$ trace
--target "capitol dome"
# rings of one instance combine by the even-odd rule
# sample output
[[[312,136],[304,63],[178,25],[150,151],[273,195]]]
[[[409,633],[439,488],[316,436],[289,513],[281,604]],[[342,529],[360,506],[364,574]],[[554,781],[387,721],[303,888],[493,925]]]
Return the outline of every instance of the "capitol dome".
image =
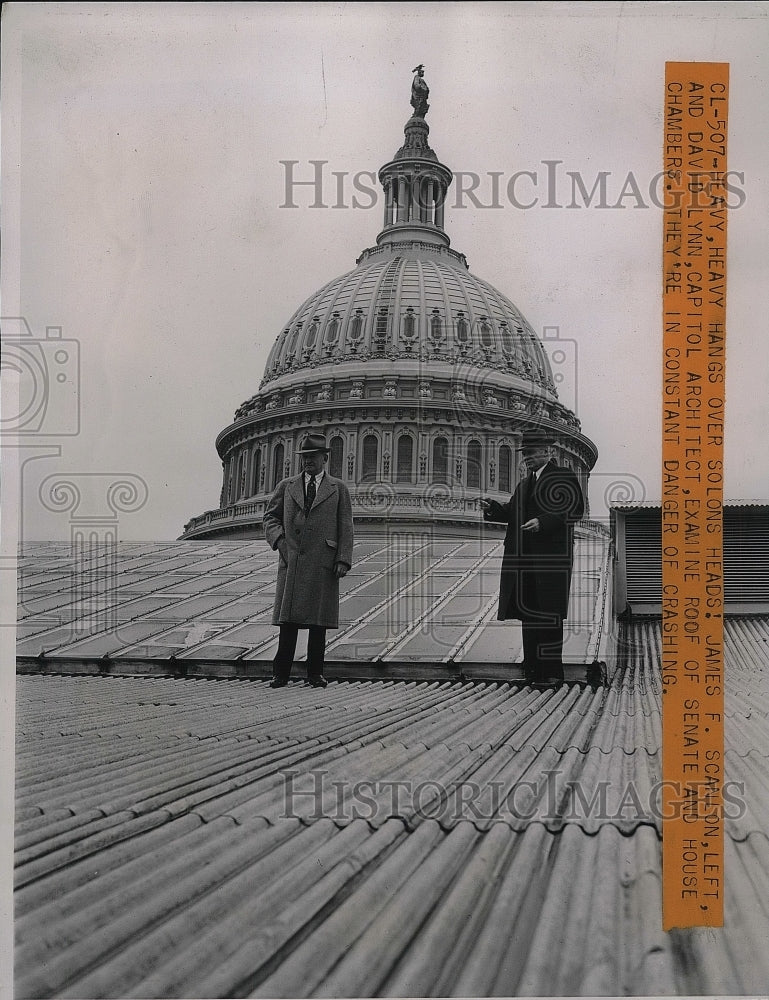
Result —
[[[302,381],[309,368],[350,363],[360,359],[398,362],[393,370],[402,371],[400,362],[467,364],[494,369],[540,387],[540,392],[556,399],[550,364],[533,330],[515,306],[494,287],[469,272],[464,256],[449,249],[414,240],[397,240],[364,251],[354,270],[328,283],[299,307],[274,345],[267,362],[261,392]],[[257,397],[243,405],[239,413],[246,413]]]
[[[215,442],[224,467],[220,506],[189,521],[182,538],[259,536],[265,506],[278,481],[299,471],[298,447],[308,430],[325,434],[330,447],[329,472],[349,484],[357,524],[428,521],[449,531],[480,520],[477,502],[481,495],[508,498],[519,477],[518,445],[523,432],[534,427],[548,429],[556,443],[556,460],[577,472],[587,496],[587,477],[598,456],[594,444],[581,433],[579,420],[559,399],[548,357],[539,338],[516,306],[495,287],[470,272],[464,255],[452,249],[444,225],[444,203],[453,173],[438,160],[428,141],[426,86],[412,94],[413,114],[406,123],[404,144],[378,174],[384,190],[384,224],[374,247],[362,251],[353,270],[328,282],[298,307],[275,339],[258,392],[239,406],[232,421]]]

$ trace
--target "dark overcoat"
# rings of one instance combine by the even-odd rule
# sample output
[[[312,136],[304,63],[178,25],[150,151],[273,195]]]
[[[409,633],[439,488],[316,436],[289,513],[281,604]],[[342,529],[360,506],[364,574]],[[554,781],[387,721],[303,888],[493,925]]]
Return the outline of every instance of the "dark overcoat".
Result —
[[[550,460],[535,481],[531,475],[520,482],[508,504],[493,502],[484,515],[485,520],[507,522],[500,582],[498,620],[515,619],[553,624],[567,616],[573,560],[574,523],[584,515],[584,499],[579,481],[571,470],[557,466]],[[539,519],[540,531],[522,531],[522,525],[534,517]]]
[[[282,536],[286,538],[288,563],[280,556],[272,623],[279,624],[313,625],[334,628],[338,627],[339,603],[339,580],[334,571],[335,563],[340,562],[352,566],[353,526],[351,501],[348,489],[343,483],[324,472],[314,503],[307,516],[304,512],[304,495],[302,475],[287,479],[279,483],[270,500],[264,518],[265,537],[274,550]]]

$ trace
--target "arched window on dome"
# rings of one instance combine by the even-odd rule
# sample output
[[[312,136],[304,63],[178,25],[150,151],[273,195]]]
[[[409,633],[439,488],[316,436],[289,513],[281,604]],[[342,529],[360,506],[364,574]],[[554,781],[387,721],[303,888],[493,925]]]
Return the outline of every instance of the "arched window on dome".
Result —
[[[319,325],[319,317],[314,315],[313,320],[308,329],[305,340],[305,350],[310,351],[314,350],[316,344]]]
[[[378,477],[378,440],[373,434],[369,434],[363,439],[362,462],[362,469],[361,482],[367,482],[377,481]]]
[[[512,493],[512,453],[511,448],[507,445],[502,445],[499,450],[499,491],[505,493]]]
[[[433,471],[432,480],[436,483],[448,483],[448,440],[442,436],[438,436],[433,443]]]
[[[512,335],[509,327],[506,321],[502,321],[500,324],[500,334],[502,350],[507,357],[511,357],[514,352],[514,345]]]
[[[463,346],[468,344],[470,339],[470,332],[467,320],[463,311],[459,311],[457,316],[456,327],[456,337],[459,344]]]
[[[275,489],[283,477],[284,448],[282,443],[278,443],[275,447],[273,454],[272,483],[272,489]]]
[[[329,474],[334,477],[341,479],[343,474],[343,439],[338,435],[331,439],[330,446],[329,469]]]
[[[401,483],[412,483],[414,478],[413,473],[413,463],[414,445],[412,437],[407,434],[403,434],[398,440],[396,458],[396,482]]]
[[[363,337],[363,322],[364,320],[362,310],[363,309],[357,308],[350,327],[349,338],[352,344],[357,345],[359,344]]]
[[[247,452],[245,448],[239,454],[237,469],[236,481],[237,499],[241,499],[245,495],[246,485],[246,470]]]
[[[406,315],[403,322],[403,338],[406,342],[411,343],[416,339],[416,318],[412,307],[408,307],[406,311]]]
[[[339,328],[339,312],[334,312],[331,320],[328,324],[326,328],[324,339],[326,345],[333,345],[337,340]]]
[[[253,452],[252,456],[251,471],[251,486],[249,491],[249,495],[253,496],[259,493],[261,469],[262,452],[260,447],[256,447]]]
[[[441,341],[443,337],[443,330],[441,317],[437,309],[433,309],[430,319],[430,338],[434,345],[438,345]]]
[[[481,464],[482,460],[482,450],[479,441],[471,440],[468,445],[467,452],[466,475],[466,484],[469,489],[480,489],[482,480]]]
[[[483,349],[487,351],[494,351],[494,338],[492,326],[486,317],[481,317],[479,328],[480,342]]]
[[[300,320],[295,327],[289,341],[288,352],[289,355],[295,355],[302,325]]]

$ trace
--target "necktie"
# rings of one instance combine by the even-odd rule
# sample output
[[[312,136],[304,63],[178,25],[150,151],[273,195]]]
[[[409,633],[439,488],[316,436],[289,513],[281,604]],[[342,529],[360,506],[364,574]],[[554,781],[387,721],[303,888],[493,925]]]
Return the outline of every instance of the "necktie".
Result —
[[[311,476],[311,477],[306,490],[305,513],[309,513],[316,495],[316,490],[315,475]]]
[[[528,477],[528,480],[526,485],[525,504],[525,508],[528,512],[533,504],[534,493],[536,484],[536,476],[533,471]]]

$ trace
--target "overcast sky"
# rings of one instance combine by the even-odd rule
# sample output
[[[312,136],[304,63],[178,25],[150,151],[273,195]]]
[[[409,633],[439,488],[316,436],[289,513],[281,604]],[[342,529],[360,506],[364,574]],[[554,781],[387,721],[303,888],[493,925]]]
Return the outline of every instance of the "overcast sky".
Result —
[[[377,170],[401,145],[413,67],[422,62],[430,89],[430,142],[454,173],[478,174],[480,208],[451,194],[445,222],[454,248],[466,254],[471,270],[511,297],[538,332],[551,325],[576,345],[576,379],[567,398],[600,451],[591,489],[592,510],[600,516],[604,491],[615,480],[636,477],[635,498],[660,499],[661,215],[648,190],[662,166],[664,61],[722,61],[731,63],[729,168],[744,174],[744,205],[729,214],[727,438],[726,494],[730,498],[767,498],[769,219],[769,6],[765,4],[105,4],[5,4],[3,11],[3,209],[5,225],[3,315],[25,317],[51,372],[58,370],[46,327],[62,327],[67,380],[23,452],[23,537],[69,539],[71,512],[47,510],[38,493],[55,475],[102,488],[120,476],[147,488],[146,504],[120,517],[121,539],[173,539],[191,516],[218,506],[222,470],[213,442],[241,402],[257,391],[270,347],[299,303],[326,282],[351,268],[382,227],[382,202],[361,194],[354,208],[352,175]],[[310,208],[313,192],[299,187],[287,209],[285,160],[296,160],[296,178],[312,177],[311,160],[325,160],[324,208]],[[568,208],[572,191],[567,171],[579,172],[588,188],[606,170],[608,208]],[[517,185],[518,207],[507,197],[507,183],[517,171],[533,172]],[[643,199],[622,193],[631,172]],[[557,161],[555,187],[548,188],[546,161]],[[338,199],[332,171],[344,172],[341,208]],[[79,352],[77,408],[70,393]],[[492,173],[501,178],[498,204],[493,206]],[[78,430],[68,437],[50,436],[53,429]]]

